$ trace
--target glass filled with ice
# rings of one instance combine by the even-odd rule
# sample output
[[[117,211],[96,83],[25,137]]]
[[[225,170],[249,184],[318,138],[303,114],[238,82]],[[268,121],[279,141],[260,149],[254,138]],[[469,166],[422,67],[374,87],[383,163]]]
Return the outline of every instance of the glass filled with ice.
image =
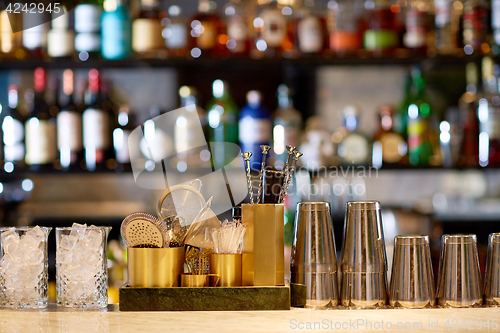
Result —
[[[107,238],[111,227],[95,226],[90,226],[74,223],[72,227],[66,228],[56,228],[56,276],[57,304],[62,307],[71,308],[97,309],[106,308],[108,303],[107,241]]]
[[[46,308],[48,299],[48,266],[47,243],[48,236],[52,228],[35,226],[36,227],[8,227],[0,228],[0,308],[21,309]]]

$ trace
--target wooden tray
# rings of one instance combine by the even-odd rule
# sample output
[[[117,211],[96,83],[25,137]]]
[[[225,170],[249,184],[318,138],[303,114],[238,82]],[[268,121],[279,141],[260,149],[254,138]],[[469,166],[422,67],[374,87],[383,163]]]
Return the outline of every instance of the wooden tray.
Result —
[[[232,311],[255,310],[290,310],[290,287],[286,286],[266,287],[217,287],[195,288],[178,287],[168,288],[133,288],[126,286],[119,289],[119,293],[120,311]]]

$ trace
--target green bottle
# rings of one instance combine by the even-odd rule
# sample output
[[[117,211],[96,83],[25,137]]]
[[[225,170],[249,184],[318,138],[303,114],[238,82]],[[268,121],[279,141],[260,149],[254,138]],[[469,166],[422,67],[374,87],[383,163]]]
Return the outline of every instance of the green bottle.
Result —
[[[217,143],[229,143],[238,144],[238,109],[228,91],[227,83],[217,78],[213,83],[213,97],[207,106],[207,110],[209,130],[209,141]],[[223,167],[228,164],[237,157],[237,152],[227,145],[218,144],[214,146],[211,152],[212,156],[213,166],[217,169]]]
[[[404,80],[404,95],[403,99],[397,108],[396,112],[394,116],[394,130],[405,138],[407,137],[407,119],[408,115],[407,115],[409,103],[412,98],[411,93],[412,79],[410,74],[406,74]]]
[[[410,91],[410,97],[408,101],[407,114],[407,127],[408,141],[409,163],[414,166],[428,166],[430,163],[430,159],[433,154],[432,145],[430,139],[430,121],[431,107],[425,91],[425,82],[419,68],[414,68],[411,73],[412,81]]]

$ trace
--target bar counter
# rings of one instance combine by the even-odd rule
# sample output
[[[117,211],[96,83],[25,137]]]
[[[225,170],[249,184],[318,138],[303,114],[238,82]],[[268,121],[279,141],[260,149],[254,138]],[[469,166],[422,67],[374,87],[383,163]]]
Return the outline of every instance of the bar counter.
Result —
[[[107,311],[59,311],[53,303],[45,311],[22,311],[0,310],[0,332],[86,332],[118,332],[123,333],[134,332],[253,332],[286,332],[303,331],[324,332],[328,331],[349,332],[357,331],[368,332],[455,332],[459,331],[500,332],[500,308],[442,309],[407,310],[399,309],[359,310],[327,310],[293,309],[289,311],[193,312],[118,312],[118,305],[110,305]]]

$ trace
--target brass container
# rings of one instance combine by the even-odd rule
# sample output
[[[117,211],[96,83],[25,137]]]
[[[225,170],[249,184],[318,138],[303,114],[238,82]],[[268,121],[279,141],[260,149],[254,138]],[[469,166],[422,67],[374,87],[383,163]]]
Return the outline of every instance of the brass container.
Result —
[[[175,248],[128,248],[127,252],[128,258],[128,271],[129,287],[144,287],[148,288],[155,287],[179,287],[179,276],[183,273],[184,265],[184,247],[177,247]]]
[[[210,276],[206,274],[197,275],[187,274],[181,274],[181,287],[209,287],[210,285]]]
[[[242,254],[212,254],[210,258],[210,273],[219,277],[219,286],[224,287],[242,286]]]
[[[242,266],[242,286],[284,286],[284,208],[283,204],[242,204],[242,223],[247,226],[243,241]]]

